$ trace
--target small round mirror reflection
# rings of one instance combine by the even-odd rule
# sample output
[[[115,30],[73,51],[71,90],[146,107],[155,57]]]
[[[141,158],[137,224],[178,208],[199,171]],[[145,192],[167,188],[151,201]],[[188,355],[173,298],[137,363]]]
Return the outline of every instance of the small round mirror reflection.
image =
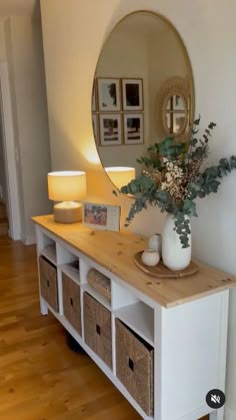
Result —
[[[131,167],[135,169],[136,177],[140,175],[142,168],[137,162],[138,158],[146,155],[148,146],[163,140],[169,134],[175,136],[177,141],[184,141],[189,125],[189,121],[193,121],[194,99],[194,88],[192,71],[188,55],[181,39],[174,27],[164,18],[154,13],[141,11],[130,14],[119,22],[103,46],[96,68],[92,101],[92,115],[94,135],[98,151],[103,167]],[[182,79],[188,88],[183,91],[179,88],[172,91],[169,87],[163,97],[163,86],[172,78]]]

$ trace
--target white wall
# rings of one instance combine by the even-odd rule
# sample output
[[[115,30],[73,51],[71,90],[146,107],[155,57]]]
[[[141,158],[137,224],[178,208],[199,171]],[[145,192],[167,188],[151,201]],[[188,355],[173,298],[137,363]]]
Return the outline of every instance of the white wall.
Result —
[[[4,23],[5,19],[0,19],[0,61],[5,61],[6,57],[5,38],[4,27]]]
[[[208,159],[213,162],[220,157],[236,153],[235,126],[235,91],[236,85],[235,24],[236,4],[234,0],[207,2],[203,0],[180,0],[176,3],[171,0],[101,0],[97,2],[89,0],[83,2],[60,0],[41,0],[43,23],[43,30],[46,67],[52,159],[54,169],[77,168],[89,170],[89,197],[108,202],[117,202],[112,196],[112,186],[100,166],[93,138],[91,120],[91,96],[94,73],[100,50],[106,36],[114,25],[126,14],[136,9],[148,9],[159,12],[170,20],[180,33],[189,53],[193,69],[196,95],[196,111],[202,113],[202,127],[210,120],[217,121],[217,128],[211,146],[212,153]],[[199,202],[199,217],[193,223],[193,244],[194,256],[226,271],[236,274],[235,243],[236,221],[235,213],[236,203],[235,183],[236,177],[235,172],[221,185],[220,193]],[[236,362],[235,358],[236,340],[236,293],[232,291],[230,301],[229,345],[227,380],[227,409],[226,420],[230,420],[230,409],[236,419]],[[147,234],[159,230],[162,220],[157,209],[153,209],[138,216],[132,226],[133,230]],[[130,200],[121,200],[123,217],[130,204]],[[92,188],[92,181],[99,178],[96,188]]]
[[[17,164],[20,198],[22,234],[22,239],[27,243],[34,242],[34,226],[31,220],[31,216],[39,214],[51,212],[51,205],[48,200],[47,193],[47,174],[50,170],[50,152],[48,126],[46,94],[42,44],[41,23],[39,19],[34,19],[30,17],[11,17],[5,23],[5,34],[7,59],[9,67],[14,125],[15,142],[17,153],[19,157]]]

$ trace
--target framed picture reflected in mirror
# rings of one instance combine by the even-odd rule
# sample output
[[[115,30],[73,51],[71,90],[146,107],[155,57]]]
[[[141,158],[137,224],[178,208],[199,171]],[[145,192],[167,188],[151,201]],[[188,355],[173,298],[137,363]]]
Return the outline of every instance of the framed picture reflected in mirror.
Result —
[[[100,125],[100,142],[101,146],[117,145],[121,145],[122,143],[122,133],[121,118],[121,114],[111,114],[107,113],[109,114],[100,114]]]
[[[122,90],[123,106],[123,110],[126,111],[142,111],[143,109],[143,80],[141,79],[130,79],[126,78],[128,79],[122,79]]]
[[[124,114],[124,144],[128,145],[137,144],[143,144],[144,142],[144,118],[142,113],[138,113],[134,114],[130,113],[128,114]]]
[[[97,80],[98,98],[98,105],[99,111],[112,112],[120,111],[121,109],[121,100],[120,83],[120,79],[116,78],[98,78]]]

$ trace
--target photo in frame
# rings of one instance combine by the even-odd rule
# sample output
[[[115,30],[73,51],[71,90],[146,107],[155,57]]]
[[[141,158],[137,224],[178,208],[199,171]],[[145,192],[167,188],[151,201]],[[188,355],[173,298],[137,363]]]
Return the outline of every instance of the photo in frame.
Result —
[[[123,106],[123,110],[126,111],[142,111],[143,109],[143,80],[141,79],[122,79],[122,90]]]
[[[97,203],[85,202],[83,204],[83,224],[91,228],[95,228],[103,230],[107,230],[118,231],[120,230],[120,206],[115,206]]]
[[[97,81],[98,103],[99,111],[112,112],[121,110],[121,100],[120,83],[120,79],[114,78],[98,78]]]
[[[135,144],[143,144],[144,142],[144,117],[142,113],[133,114],[129,113],[131,114],[124,114],[124,143],[128,145]]]
[[[100,119],[99,123],[100,127],[100,146],[121,145],[122,143],[122,134],[121,119],[121,115],[119,114],[100,114]]]

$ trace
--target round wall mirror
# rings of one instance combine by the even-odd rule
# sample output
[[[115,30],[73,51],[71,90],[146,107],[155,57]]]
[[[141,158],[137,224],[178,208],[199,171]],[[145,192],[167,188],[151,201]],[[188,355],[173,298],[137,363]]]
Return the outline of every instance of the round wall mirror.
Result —
[[[95,142],[104,169],[112,167],[130,167],[135,169],[136,176],[140,175],[142,169],[136,160],[140,157],[145,155],[150,145],[161,141],[169,135],[173,136],[177,142],[183,142],[188,139],[189,127],[193,119],[194,109],[194,87],[192,69],[186,49],[179,35],[173,26],[166,19],[154,13],[141,11],[128,15],[118,23],[104,44],[96,68],[92,100],[92,117]],[[115,178],[109,170],[105,170],[113,183]]]

